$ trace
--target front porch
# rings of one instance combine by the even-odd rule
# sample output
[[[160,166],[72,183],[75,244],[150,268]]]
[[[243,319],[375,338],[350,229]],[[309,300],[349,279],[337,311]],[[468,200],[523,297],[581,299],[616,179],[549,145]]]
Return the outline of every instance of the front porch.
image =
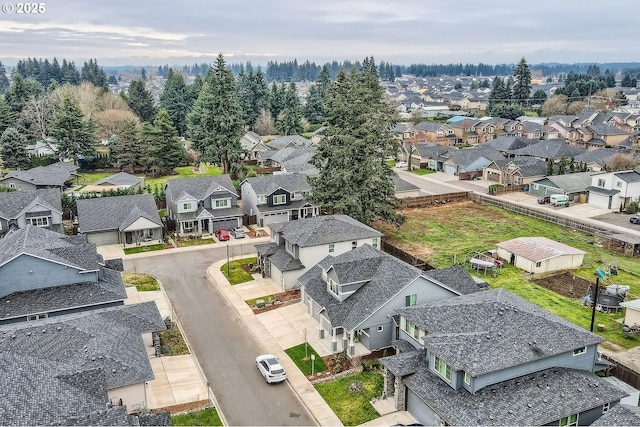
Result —
[[[158,244],[163,244],[163,235],[162,228],[143,228],[145,229],[121,231],[119,234],[119,238],[122,245],[125,248]]]

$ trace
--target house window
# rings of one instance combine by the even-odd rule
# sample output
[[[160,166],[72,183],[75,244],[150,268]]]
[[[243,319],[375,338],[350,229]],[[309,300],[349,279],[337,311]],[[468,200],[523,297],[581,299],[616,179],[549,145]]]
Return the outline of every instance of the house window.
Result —
[[[446,380],[450,382],[451,380],[451,367],[439,358],[440,357],[435,356],[434,359],[434,370],[442,377]]]
[[[377,238],[373,238],[372,241],[372,246],[375,248],[377,248]]]
[[[535,184],[534,182],[533,187],[533,189],[537,190],[538,188],[539,190],[539,184]]]
[[[541,267],[541,262],[536,262],[536,267]]]
[[[419,336],[419,330],[416,325],[412,322],[407,320],[405,320],[405,326],[404,330],[408,335],[412,337],[416,340],[418,340]]]
[[[603,179],[598,179],[598,183],[597,186],[600,187],[604,187],[605,185],[605,180]]]
[[[618,188],[622,188],[622,181],[621,183],[620,181],[616,183],[616,187]]]
[[[15,183],[9,183],[9,188],[13,189],[17,188],[16,187]]]
[[[581,347],[583,348],[576,349],[573,351],[573,355],[575,356],[583,354],[587,353],[586,352],[586,347]]]
[[[218,208],[225,208],[229,207],[230,203],[230,200],[228,199],[215,199],[214,203],[214,207],[217,209]]]
[[[286,195],[282,194],[280,195],[274,195],[273,198],[273,204],[276,205],[285,204],[286,202]]]
[[[42,313],[40,314],[30,315],[27,317],[27,321],[32,321],[44,319],[48,318],[48,314],[46,313]]]
[[[184,203],[183,204],[182,209],[185,210],[191,210],[192,208],[192,202],[186,202]]]
[[[377,327],[377,332],[383,332],[384,328],[384,327],[385,326],[381,325]]]
[[[578,424],[578,414],[572,414],[571,416],[565,417],[561,419],[559,425],[562,426],[577,426]]]
[[[293,255],[293,244],[291,242],[287,241],[285,241],[286,251],[289,253]]]
[[[257,203],[260,204],[265,204],[266,202],[266,197],[264,195],[261,195],[257,196]]]
[[[183,224],[183,228],[184,232],[189,232],[193,231],[196,227],[196,222],[194,221],[185,221]]]
[[[329,244],[329,252],[331,253],[335,251],[335,244]]]
[[[329,289],[332,293],[336,295],[336,296],[339,295],[339,285],[334,280],[330,279],[329,280]]]
[[[469,373],[465,372],[464,379],[465,384],[470,385],[471,383],[471,375]]]
[[[34,218],[29,218],[29,221],[31,225],[39,227],[44,227],[49,226],[49,218],[47,217],[32,217]]]
[[[352,244],[352,250],[357,248],[357,241],[353,241]]]
[[[405,298],[405,306],[409,306],[416,305],[417,303],[417,294],[413,294],[409,295],[406,295]]]
[[[603,414],[609,411],[610,407],[610,403],[605,403],[603,406],[602,414],[603,412]]]

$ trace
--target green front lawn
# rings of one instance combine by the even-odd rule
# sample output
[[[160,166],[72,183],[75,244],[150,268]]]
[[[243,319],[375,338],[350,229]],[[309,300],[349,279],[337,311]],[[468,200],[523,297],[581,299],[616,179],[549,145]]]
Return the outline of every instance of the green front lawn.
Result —
[[[315,373],[326,371],[327,366],[311,345],[303,343],[285,350],[285,352],[302,372],[307,376],[312,375],[312,366]],[[311,355],[315,355],[315,361],[312,362]]]
[[[354,426],[359,425],[380,417],[380,415],[373,407],[370,403],[371,399],[381,397],[383,389],[384,379],[380,373],[376,372],[363,372],[343,377],[330,382],[315,385],[315,388],[324,399],[345,426]]]
[[[128,248],[124,248],[124,252],[126,255],[152,251],[163,250],[165,245],[161,244],[153,244],[155,245],[140,246]]]
[[[254,280],[253,277],[242,268],[243,265],[253,264],[254,266],[257,262],[257,257],[253,257],[251,258],[247,258],[231,261],[228,267],[227,262],[223,264],[220,269],[231,285],[242,283],[249,281]]]
[[[218,243],[212,238],[202,238],[193,236],[193,238],[188,237],[184,238],[179,238],[177,242],[178,247],[187,247]]]
[[[436,171],[429,169],[412,169],[410,172],[417,175],[425,175],[435,173]]]
[[[224,426],[217,412],[216,408],[212,407],[203,410],[190,412],[182,414],[175,415],[171,417],[171,425],[176,426]]]
[[[126,286],[135,286],[138,291],[155,291],[160,290],[158,282],[155,278],[147,274],[137,273],[122,273],[122,279]]]

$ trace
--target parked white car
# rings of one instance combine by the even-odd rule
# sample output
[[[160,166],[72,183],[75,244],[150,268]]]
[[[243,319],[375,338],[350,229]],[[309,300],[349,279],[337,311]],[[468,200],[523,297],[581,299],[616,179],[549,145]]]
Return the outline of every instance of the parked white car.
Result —
[[[261,374],[264,378],[267,383],[281,382],[286,380],[286,374],[285,369],[281,366],[279,361],[274,355],[270,354],[266,354],[256,357],[256,366]]]
[[[396,163],[395,167],[398,168],[406,168],[408,167],[408,163],[405,161],[400,161]]]

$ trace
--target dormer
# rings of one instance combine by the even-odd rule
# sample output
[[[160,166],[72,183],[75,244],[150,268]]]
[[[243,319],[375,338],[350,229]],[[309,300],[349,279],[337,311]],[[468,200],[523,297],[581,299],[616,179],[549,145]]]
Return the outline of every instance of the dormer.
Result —
[[[340,279],[332,265],[326,270],[323,269],[322,276],[323,279],[327,285],[327,292],[340,301],[344,301],[352,294],[365,284],[366,284],[368,280],[359,281],[344,283],[340,283]]]
[[[198,205],[198,200],[192,196],[186,195],[177,201],[177,209],[178,213],[193,212],[197,211]]]

